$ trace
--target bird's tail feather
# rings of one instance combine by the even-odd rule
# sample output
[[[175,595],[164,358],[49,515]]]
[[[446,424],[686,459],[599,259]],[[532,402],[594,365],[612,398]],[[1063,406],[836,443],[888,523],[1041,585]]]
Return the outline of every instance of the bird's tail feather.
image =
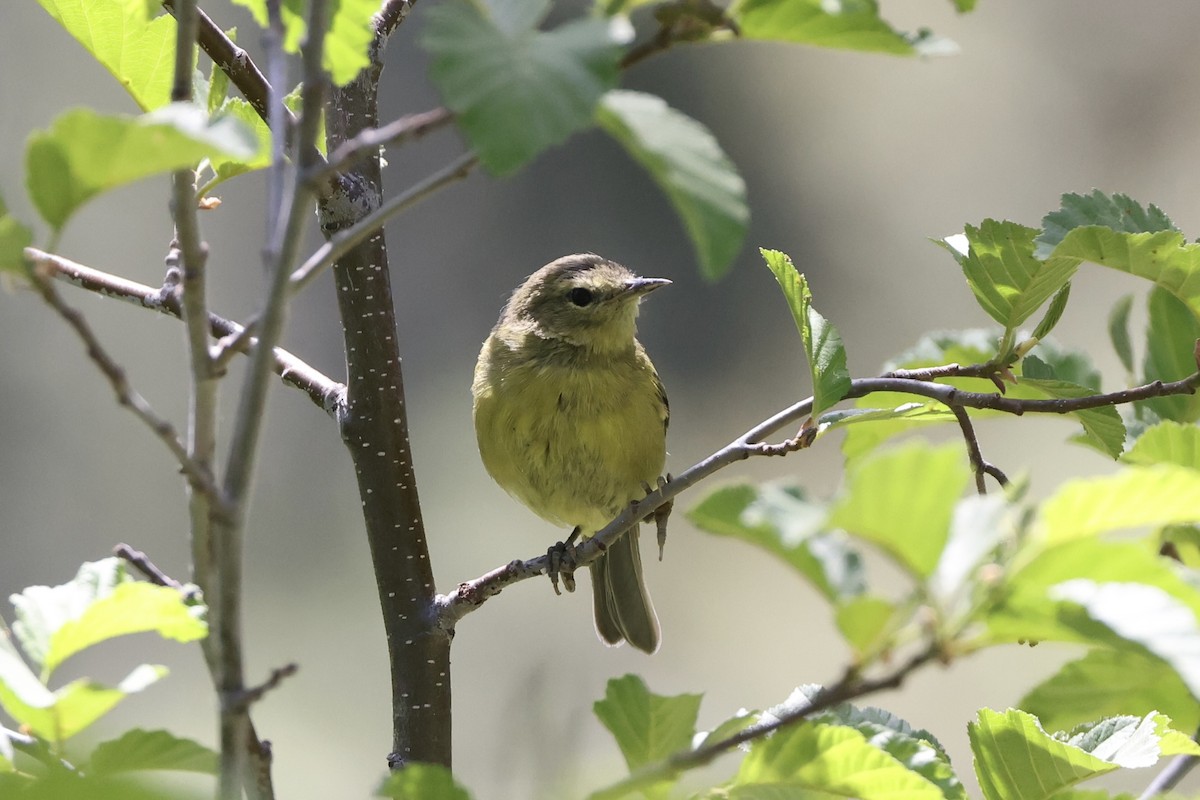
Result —
[[[595,626],[599,637],[608,645],[617,645],[624,641],[647,653],[654,653],[660,645],[660,629],[658,619],[644,581],[639,546],[639,529],[635,528],[624,535],[600,558],[590,564],[593,592]]]

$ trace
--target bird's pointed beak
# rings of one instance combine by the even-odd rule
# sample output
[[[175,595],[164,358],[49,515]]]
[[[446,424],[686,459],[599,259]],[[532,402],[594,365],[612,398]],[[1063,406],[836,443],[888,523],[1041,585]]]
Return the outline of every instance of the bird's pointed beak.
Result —
[[[639,297],[643,296],[659,288],[670,285],[672,281],[660,278],[642,278],[638,277],[627,281],[626,286],[626,292],[631,295]]]

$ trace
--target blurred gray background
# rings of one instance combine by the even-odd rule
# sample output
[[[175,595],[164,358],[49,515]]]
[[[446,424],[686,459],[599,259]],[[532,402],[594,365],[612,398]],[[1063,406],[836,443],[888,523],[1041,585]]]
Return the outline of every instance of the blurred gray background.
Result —
[[[769,414],[809,393],[794,324],[755,248],[782,248],[809,276],[819,309],[841,329],[854,375],[867,375],[928,330],[986,325],[952,259],[928,242],[990,215],[1036,225],[1064,191],[1121,191],[1164,208],[1186,232],[1200,229],[1195,133],[1200,127],[1200,5],[1190,2],[981,2],[977,13],[957,17],[944,1],[884,4],[890,20],[901,29],[927,25],[962,45],[959,56],[923,61],[769,44],[682,47],[633,69],[623,85],[659,94],[712,129],[747,179],[754,220],[745,248],[730,274],[716,285],[702,282],[679,222],[643,172],[599,132],[577,136],[510,180],[475,174],[388,226],[414,446],[435,573],[442,591],[517,557],[531,557],[562,536],[492,485],[479,463],[471,427],[469,385],[477,350],[508,293],[531,270],[564,253],[591,249],[676,284],[644,305],[641,334],[672,396],[669,469],[677,473]],[[557,599],[542,580],[515,585],[460,624],[453,654],[456,769],[481,798],[549,798],[599,785],[623,771],[619,753],[589,710],[609,678],[636,671],[659,693],[706,692],[699,723],[709,727],[741,708],[779,703],[799,683],[833,681],[847,661],[826,605],[782,566],[745,546],[700,534],[678,512],[664,562],[646,566],[665,634],[657,656],[601,647],[591,628],[588,592]],[[259,732],[274,741],[281,798],[365,797],[381,776],[390,742],[386,654],[350,464],[331,421],[297,392],[278,387],[272,397],[247,546],[249,664],[253,680],[289,661],[301,671],[255,709]],[[0,294],[0,595],[71,578],[80,561],[103,557],[120,540],[145,550],[171,575],[187,575],[185,500],[172,459],[112,397],[71,332],[30,292]],[[135,113],[132,102],[35,3],[7,3],[0,26],[1,189],[18,215],[35,218],[23,194],[22,140],[68,106]],[[901,692],[872,699],[942,738],[964,778],[972,773],[965,727],[979,705],[1005,709],[1074,651],[1064,645],[990,652],[916,676]],[[214,702],[197,650],[144,637],[108,645],[65,671],[115,682],[140,659],[166,663],[174,673],[96,727],[99,738],[139,723],[214,742]],[[72,222],[58,250],[84,263],[157,285],[170,232],[165,178],[95,200]],[[179,323],[65,288],[156,408],[184,426],[186,377]],[[225,186],[221,210],[205,215],[215,309],[237,319],[253,312],[260,296],[261,176]],[[1074,429],[1068,421],[1022,419],[981,424],[984,452],[1013,475],[1028,470],[1040,495],[1070,476],[1110,469],[1097,454],[1060,444]],[[1110,388],[1123,380],[1103,334],[1106,311],[1119,294],[1145,288],[1123,276],[1085,267],[1059,332],[1060,341],[1099,352]],[[285,345],[340,380],[342,353],[329,276],[295,301]],[[384,118],[436,106],[414,38],[423,20],[420,7],[388,48]],[[809,452],[729,469],[722,478],[797,481],[819,495],[836,491],[841,471],[837,439],[830,436]],[[457,134],[447,131],[388,155],[387,188],[397,192],[462,150]],[[217,1],[204,6],[253,49],[257,36],[244,13]]]

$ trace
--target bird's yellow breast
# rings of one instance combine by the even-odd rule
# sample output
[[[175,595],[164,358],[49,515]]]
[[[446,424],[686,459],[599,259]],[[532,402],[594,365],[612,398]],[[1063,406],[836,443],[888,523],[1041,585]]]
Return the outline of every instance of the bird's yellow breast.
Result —
[[[569,361],[522,359],[520,351],[493,337],[483,347],[494,348],[490,358],[481,358],[473,386],[475,427],[482,460],[488,472],[500,485],[544,519],[565,527],[579,525],[586,531],[596,531],[620,512],[627,503],[644,495],[643,483],[653,485],[664,467],[666,406],[654,367],[638,345],[620,354]]]

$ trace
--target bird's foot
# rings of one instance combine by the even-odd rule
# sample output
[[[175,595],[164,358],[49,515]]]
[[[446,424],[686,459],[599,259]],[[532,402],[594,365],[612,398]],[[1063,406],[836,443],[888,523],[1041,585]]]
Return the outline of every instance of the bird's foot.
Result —
[[[650,514],[645,517],[643,521],[654,521],[656,528],[659,553],[659,560],[662,561],[667,535],[667,522],[673,508],[673,500],[669,500],[661,505]],[[657,481],[657,486],[653,488],[647,483],[643,482],[643,488],[648,496],[653,490],[661,489],[673,478],[669,473],[664,476],[660,476]]]
[[[559,582],[561,578],[563,588],[568,592],[574,592],[576,588],[574,573],[576,565],[574,542],[578,538],[581,529],[577,526],[565,541],[559,542],[547,549],[548,566],[547,572],[556,595],[560,595]]]

